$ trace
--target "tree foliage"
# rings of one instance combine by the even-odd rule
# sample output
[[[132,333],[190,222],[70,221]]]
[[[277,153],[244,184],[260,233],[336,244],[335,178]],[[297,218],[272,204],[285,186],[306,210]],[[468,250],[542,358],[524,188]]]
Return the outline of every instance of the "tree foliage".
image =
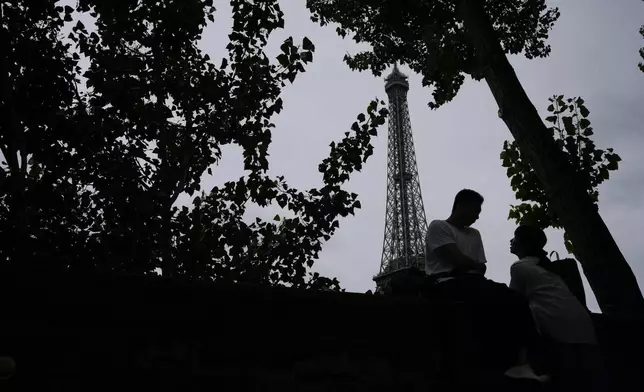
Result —
[[[207,23],[216,20],[213,0],[164,0],[156,2],[79,0],[76,7],[60,6],[55,0],[22,1],[2,5],[2,39],[10,50],[3,51],[0,144],[5,161],[0,172],[0,235],[7,239],[0,248],[2,261],[26,263],[57,270],[72,268],[151,273],[160,267],[166,275],[182,275],[194,278],[320,288],[338,287],[338,282],[308,272],[323,245],[339,226],[339,219],[361,208],[357,196],[341,187],[374,151],[369,141],[388,114],[379,101],[372,101],[340,142],[331,144],[330,156],[320,164],[324,187],[303,192],[289,187],[284,177],[269,177],[268,149],[274,124],[270,120],[284,108],[279,94],[312,61],[315,45],[306,37],[299,44],[291,37],[282,42],[280,55],[271,60],[264,51],[270,35],[285,25],[277,0],[255,2],[232,0],[233,22],[225,58],[215,61],[197,47]],[[208,191],[200,189],[203,175],[212,172],[222,157],[221,147],[234,143],[243,149],[245,176]],[[262,206],[279,205],[289,217],[249,223],[242,219],[249,202]],[[177,206],[177,199],[182,193],[195,197],[191,206]],[[89,14],[96,26],[89,30],[78,17]],[[72,28],[67,37],[61,36],[65,23]]]
[[[365,42],[371,45],[372,49],[353,55],[346,54],[345,60],[351,69],[362,71],[369,69],[377,76],[395,62],[401,62],[423,76],[423,85],[433,87],[433,101],[428,105],[434,109],[454,98],[468,75],[477,80],[482,79],[482,70],[485,66],[476,58],[474,49],[466,38],[463,23],[459,14],[458,1],[448,0],[425,1],[421,0],[411,0],[402,2],[398,0],[307,0],[307,4],[312,13],[312,20],[323,25],[338,23],[337,32],[342,37],[351,36],[355,42]],[[484,2],[484,8],[491,20],[504,51],[509,54],[523,53],[527,58],[544,57],[550,53],[550,47],[545,43],[550,29],[559,16],[558,9],[546,7],[545,0],[501,0]]]
[[[559,148],[579,175],[587,179],[587,192],[597,204],[599,195],[598,186],[610,178],[610,172],[618,169],[621,159],[612,148],[598,149],[592,139],[594,131],[588,118],[590,113],[583,99],[578,97],[564,99],[563,95],[550,97],[547,111],[551,114],[544,119],[550,125],[549,129]],[[507,168],[507,175],[516,198],[521,204],[511,206],[508,218],[513,220],[518,224],[530,224],[545,228],[563,228],[555,210],[551,205],[542,184],[514,141],[505,141],[500,156],[503,167]],[[564,243],[569,252],[573,252],[572,244],[567,234],[564,234]]]
[[[641,47],[639,51],[640,56],[644,61],[644,47]],[[643,72],[644,72],[644,62],[640,62],[638,65],[640,70]],[[639,31],[640,35],[642,35],[643,38],[644,36],[644,26],[642,26]]]

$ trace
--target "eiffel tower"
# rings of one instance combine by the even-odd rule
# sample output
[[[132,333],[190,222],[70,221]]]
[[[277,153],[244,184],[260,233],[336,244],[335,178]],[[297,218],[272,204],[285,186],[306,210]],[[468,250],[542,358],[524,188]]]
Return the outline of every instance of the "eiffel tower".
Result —
[[[387,292],[392,278],[413,271],[415,267],[424,272],[425,250],[425,236],[427,229],[427,222],[421,193],[407,99],[409,87],[408,78],[394,65],[393,71],[385,80],[385,90],[389,99],[387,186],[387,199],[383,249],[380,270],[378,274],[373,278],[379,291]]]

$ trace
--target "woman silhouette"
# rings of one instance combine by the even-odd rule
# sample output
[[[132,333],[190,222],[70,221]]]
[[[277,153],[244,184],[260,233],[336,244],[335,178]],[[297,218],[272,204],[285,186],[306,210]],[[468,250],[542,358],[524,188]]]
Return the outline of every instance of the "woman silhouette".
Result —
[[[540,366],[564,387],[575,387],[570,390],[599,390],[598,380],[594,376],[600,375],[601,363],[600,356],[592,320],[588,311],[571,292],[562,278],[549,268],[550,262],[544,249],[547,242],[546,234],[537,227],[524,225],[517,228],[510,243],[510,251],[520,259],[511,265],[511,278],[510,287],[527,297],[535,323],[543,341],[544,355],[545,361]],[[583,388],[580,384],[587,385]]]

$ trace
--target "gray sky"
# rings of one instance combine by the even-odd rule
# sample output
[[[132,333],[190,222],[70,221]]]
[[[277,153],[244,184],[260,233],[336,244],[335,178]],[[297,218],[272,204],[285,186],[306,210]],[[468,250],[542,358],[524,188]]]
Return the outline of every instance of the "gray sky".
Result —
[[[562,14],[551,35],[552,55],[547,59],[530,61],[518,56],[511,60],[525,89],[539,110],[544,113],[548,97],[554,94],[584,97],[591,112],[590,119],[596,131],[595,139],[599,148],[613,147],[623,159],[622,166],[600,190],[600,213],[644,286],[644,242],[639,239],[644,231],[644,159],[640,152],[644,147],[644,134],[640,131],[644,120],[644,75],[637,68],[639,47],[644,45],[637,29],[644,23],[644,3],[634,0],[568,0],[550,2],[559,6]],[[499,157],[503,141],[512,136],[497,115],[497,108],[486,84],[468,81],[455,100],[434,112],[427,108],[430,90],[422,87],[419,76],[402,67],[410,77],[409,104],[424,202],[428,220],[448,217],[455,192],[465,187],[480,191],[486,199],[481,217],[475,226],[482,232],[488,257],[488,277],[501,282],[509,281],[509,266],[515,260],[508,250],[515,224],[507,220],[509,205],[515,201]],[[332,27],[323,28],[311,22],[303,1],[281,0],[286,19],[285,30],[272,36],[271,54],[286,36],[292,35],[296,41],[307,35],[316,45],[314,61],[283,94],[285,109],[275,120],[277,126],[270,151],[272,173],[285,175],[291,185],[304,189],[322,185],[316,165],[328,155],[330,141],[339,140],[372,97],[386,98],[383,81],[370,74],[351,72],[341,59],[346,52],[354,53],[361,48],[351,41],[339,38]],[[338,232],[324,247],[315,269],[328,276],[336,276],[348,291],[364,292],[374,287],[372,279],[379,269],[384,229],[386,174],[386,125],[375,141],[375,153],[362,172],[351,178],[349,188],[360,195],[362,208],[355,216],[344,219]],[[202,47],[216,59],[222,56],[230,26],[230,11],[227,1],[216,1],[218,12],[216,23],[205,32]],[[204,179],[204,189],[224,181],[238,178],[243,173],[239,150],[230,147],[213,177]],[[562,257],[566,256],[561,233],[549,232],[549,250],[557,250]],[[276,209],[258,210],[250,212],[265,218],[275,216]],[[589,305],[596,310],[596,301],[591,297]]]

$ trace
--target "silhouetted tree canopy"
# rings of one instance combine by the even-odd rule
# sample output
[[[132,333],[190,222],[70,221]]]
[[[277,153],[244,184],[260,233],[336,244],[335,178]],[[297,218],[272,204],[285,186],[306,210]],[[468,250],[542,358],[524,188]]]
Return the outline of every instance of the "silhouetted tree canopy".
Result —
[[[343,37],[349,36],[357,42],[368,42],[373,48],[354,55],[346,55],[345,60],[351,69],[362,71],[369,69],[377,76],[398,60],[423,76],[423,85],[433,87],[434,102],[430,102],[430,107],[436,108],[453,99],[464,82],[466,73],[477,80],[483,78],[482,69],[486,66],[476,59],[474,47],[467,40],[463,23],[457,5],[460,1],[446,0],[307,0],[308,7],[312,12],[312,20],[323,25],[338,22],[337,33]],[[558,9],[546,7],[545,0],[500,0],[481,2],[493,25],[504,51],[509,54],[523,53],[527,58],[544,57],[550,53],[550,48],[545,42],[552,27],[559,16]]]
[[[312,288],[338,288],[337,280],[324,278],[309,271],[323,244],[339,226],[339,219],[361,207],[356,195],[341,187],[372,153],[371,138],[388,114],[378,101],[371,102],[339,143],[332,143],[330,155],[318,166],[325,186],[304,191],[289,187],[285,178],[268,176],[268,151],[274,126],[271,119],[282,110],[281,90],[311,63],[315,47],[307,37],[300,42],[288,37],[281,46],[281,54],[272,60],[264,51],[270,35],[285,24],[277,0],[254,2],[232,0],[233,24],[225,58],[214,60],[197,47],[205,26],[215,18],[213,0],[114,1],[79,0],[75,9],[52,0],[23,0],[2,4],[2,82],[0,143],[4,160],[0,174],[0,256],[3,263],[27,264],[44,270],[93,269],[148,274],[160,268],[164,275]],[[215,169],[222,156],[221,147],[235,143],[243,150],[245,176],[209,190],[201,189],[201,177]],[[273,220],[243,220],[249,202],[262,206],[279,205],[285,212]],[[179,206],[176,202],[181,193],[195,196],[191,206]],[[78,17],[89,14],[96,26],[88,29]]]

